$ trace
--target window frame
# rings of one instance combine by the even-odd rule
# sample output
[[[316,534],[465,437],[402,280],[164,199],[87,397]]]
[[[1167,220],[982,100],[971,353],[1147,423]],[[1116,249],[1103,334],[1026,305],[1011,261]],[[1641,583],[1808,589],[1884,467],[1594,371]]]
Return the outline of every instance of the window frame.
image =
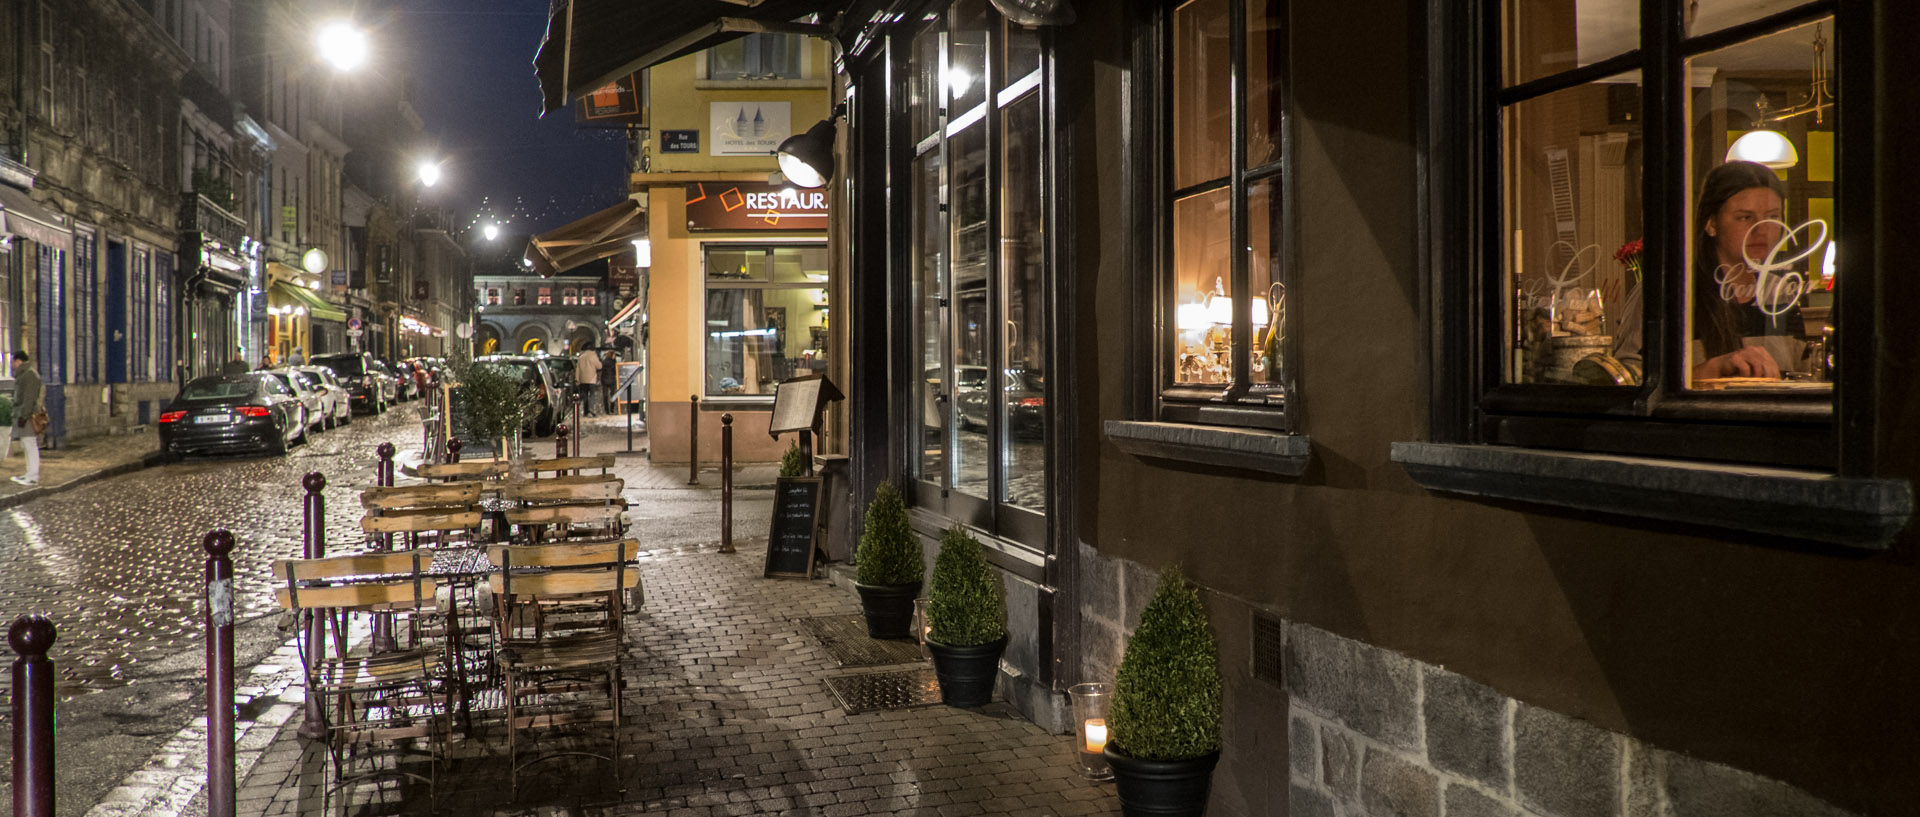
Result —
[[[1870,220],[1875,202],[1872,87],[1856,78],[1864,102],[1835,112],[1835,233],[1844,225],[1850,274],[1835,290],[1835,377],[1831,393],[1799,397],[1689,391],[1666,384],[1684,358],[1685,337],[1668,320],[1685,318],[1685,254],[1691,194],[1681,180],[1688,170],[1686,59],[1832,14],[1834,77],[1873,77],[1871,11],[1835,0],[1812,0],[1753,21],[1688,38],[1684,31],[1684,0],[1641,0],[1641,47],[1599,62],[1510,86],[1502,85],[1500,0],[1453,4],[1432,0],[1429,56],[1431,76],[1423,125],[1430,180],[1422,200],[1423,266],[1428,272],[1431,437],[1438,442],[1570,450],[1589,454],[1743,462],[1866,477],[1873,472],[1873,304],[1880,288]],[[1504,383],[1504,247],[1502,110],[1509,105],[1636,66],[1643,72],[1642,128],[1645,151],[1642,187],[1649,282],[1645,295],[1646,376],[1637,388]]]
[[[1150,47],[1141,49],[1138,75],[1149,80],[1141,84],[1136,115],[1140,154],[1149,158],[1135,190],[1144,215],[1142,258],[1151,258],[1150,284],[1140,290],[1153,293],[1153,301],[1141,310],[1140,325],[1157,327],[1142,351],[1151,362],[1150,403],[1141,414],[1162,422],[1248,428],[1279,432],[1295,431],[1302,358],[1296,326],[1283,329],[1291,341],[1282,346],[1280,383],[1253,384],[1250,299],[1234,296],[1229,382],[1223,385],[1180,384],[1177,380],[1178,329],[1175,318],[1174,204],[1182,198],[1222,189],[1218,179],[1179,189],[1174,188],[1173,92],[1175,67],[1173,54],[1174,14],[1190,0],[1163,0],[1153,7],[1155,36]],[[1225,184],[1232,206],[1228,245],[1247,249],[1249,239],[1248,190],[1262,182],[1274,183],[1273,203],[1282,211],[1274,230],[1280,249],[1272,256],[1278,267],[1272,277],[1298,312],[1296,187],[1292,163],[1296,150],[1289,65],[1291,50],[1290,2],[1282,1],[1278,13],[1284,33],[1269,61],[1277,68],[1270,82],[1282,101],[1273,128],[1279,135],[1280,159],[1254,167],[1247,167],[1248,113],[1248,7],[1253,0],[1227,0],[1230,29],[1230,104],[1233,110],[1228,149],[1230,156]],[[1231,252],[1228,291],[1238,294],[1249,291],[1251,249]]]
[[[795,248],[830,250],[828,242],[818,239],[793,238],[778,240],[719,240],[705,241],[700,244],[701,266],[700,314],[703,320],[698,346],[700,351],[701,401],[710,403],[772,405],[774,397],[772,392],[753,394],[727,394],[714,391],[705,382],[708,354],[704,320],[711,293],[716,290],[821,290],[831,299],[832,291],[828,281],[775,281],[771,258],[774,250]],[[737,252],[760,250],[768,256],[767,280],[744,280],[716,279],[711,275],[710,264],[711,253],[715,250]],[[788,316],[789,323],[795,319]]]

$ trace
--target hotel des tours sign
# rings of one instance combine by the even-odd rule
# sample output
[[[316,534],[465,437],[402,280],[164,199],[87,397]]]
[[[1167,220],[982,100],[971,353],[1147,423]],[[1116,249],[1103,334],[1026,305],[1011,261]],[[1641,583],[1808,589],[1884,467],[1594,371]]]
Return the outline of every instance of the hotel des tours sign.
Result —
[[[688,230],[768,231],[823,230],[828,227],[828,209],[825,191],[762,183],[697,182],[686,184],[686,212]]]

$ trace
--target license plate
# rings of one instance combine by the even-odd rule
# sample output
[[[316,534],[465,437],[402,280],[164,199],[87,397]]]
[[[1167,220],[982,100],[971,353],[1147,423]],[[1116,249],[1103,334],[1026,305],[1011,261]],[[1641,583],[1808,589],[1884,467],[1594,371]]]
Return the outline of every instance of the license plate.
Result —
[[[229,421],[229,415],[221,414],[216,415],[203,415],[195,417],[195,423],[199,424],[224,423]]]

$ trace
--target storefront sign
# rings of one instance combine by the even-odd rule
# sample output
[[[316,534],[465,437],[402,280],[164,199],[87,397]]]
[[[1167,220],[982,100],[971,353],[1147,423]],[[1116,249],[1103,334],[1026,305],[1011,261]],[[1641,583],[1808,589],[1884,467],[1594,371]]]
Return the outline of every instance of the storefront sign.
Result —
[[[640,74],[636,73],[617,80],[579,98],[576,108],[577,121],[599,125],[613,124],[645,126],[644,111],[640,99],[641,95],[637,90],[640,86]]]
[[[711,155],[749,155],[766,156],[772,154],[781,143],[791,135],[790,102],[733,102],[710,102],[710,131],[712,135]]]
[[[429,300],[430,296],[429,282],[425,280],[415,280],[413,283],[413,296],[415,301],[424,301]]]
[[[638,278],[637,268],[630,263],[623,263],[617,260],[610,259],[609,266],[609,284],[623,296],[629,295],[637,288]]]
[[[688,230],[824,230],[827,225],[828,208],[825,191],[757,183],[691,183],[686,186]]]
[[[661,153],[698,153],[700,149],[699,144],[699,129],[691,130],[661,130]]]

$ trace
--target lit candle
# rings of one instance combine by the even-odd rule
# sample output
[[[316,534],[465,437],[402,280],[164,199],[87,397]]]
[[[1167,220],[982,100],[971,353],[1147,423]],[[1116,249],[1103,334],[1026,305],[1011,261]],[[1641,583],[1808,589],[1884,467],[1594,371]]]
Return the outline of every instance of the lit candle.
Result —
[[[1084,723],[1085,739],[1085,750],[1089,753],[1101,753],[1107,741],[1107,727],[1104,719],[1089,719]]]

